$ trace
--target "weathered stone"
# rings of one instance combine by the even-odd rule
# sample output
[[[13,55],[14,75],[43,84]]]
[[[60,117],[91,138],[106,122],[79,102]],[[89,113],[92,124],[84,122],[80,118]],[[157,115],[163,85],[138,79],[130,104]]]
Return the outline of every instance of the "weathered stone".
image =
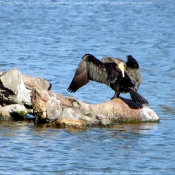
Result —
[[[52,83],[50,83],[44,79],[30,76],[26,75],[23,75],[22,78],[25,85],[27,89],[33,90],[32,89],[34,88],[46,90],[50,90],[52,85],[50,84]]]
[[[33,88],[43,89],[46,90],[50,90],[51,86],[51,83],[41,78],[31,77],[32,76],[23,75],[15,68],[6,72],[0,72],[0,89],[1,96],[0,101],[2,105],[2,103],[9,104],[17,103],[21,104],[25,104],[29,106],[31,106],[30,93]]]
[[[111,124],[110,118],[107,116],[101,114],[97,114],[99,115],[96,115],[96,119],[100,120],[99,121],[99,125],[104,126],[110,126]]]
[[[73,120],[77,120],[81,119],[81,118],[83,114],[82,115],[81,110],[77,108],[67,107],[68,108],[64,108],[62,112],[63,113],[61,113],[59,118],[65,118],[66,117],[68,119]]]
[[[1,106],[0,111],[0,121],[12,121],[12,118],[9,112],[3,108]]]
[[[9,112],[9,113],[15,111],[22,111],[26,113],[29,112],[24,106],[25,105],[15,104],[10,104],[12,105],[7,105],[3,107],[0,108],[2,109]]]
[[[50,91],[42,90],[40,90],[36,88],[35,87],[32,91],[31,96],[32,105],[35,113],[36,112],[41,113],[41,118],[44,118],[48,120],[48,121],[52,121],[58,119],[60,116],[62,112],[63,107],[67,107],[71,106],[71,101],[59,94],[56,94]]]
[[[34,88],[33,90],[32,88],[31,96],[31,100],[33,108],[33,110],[35,117],[38,117],[42,119],[46,119],[47,115],[46,108],[46,101],[49,99],[45,99],[43,98],[44,96],[42,97],[36,88]]]
[[[0,78],[0,82],[1,96],[0,101],[2,105],[2,103],[13,104],[11,103],[25,104],[31,106],[30,91],[31,90],[26,89],[26,88],[22,80],[22,76],[20,72],[15,68],[13,69],[8,71],[2,74]]]
[[[32,91],[32,102],[34,110],[40,113],[47,112],[45,118],[49,121],[53,121],[59,119],[66,119],[67,123],[70,121],[76,121],[82,120],[87,126],[98,125],[104,126],[108,126],[116,122],[130,122],[155,121],[159,120],[157,115],[149,108],[143,105],[136,104],[131,100],[120,98],[116,98],[106,102],[98,104],[88,104],[71,98],[69,99],[64,97],[60,95],[59,96],[50,91],[34,89]],[[41,113],[41,118],[43,117]]]
[[[10,104],[12,105],[7,105],[3,107],[0,108],[0,112],[1,120],[11,120],[9,121],[13,120],[17,121],[17,117],[18,119],[19,121],[19,118],[21,118],[20,120],[22,120],[27,119],[25,117],[28,112],[30,112],[30,110],[27,110],[23,105],[17,104]]]
[[[62,119],[59,119],[54,122],[56,126],[60,127],[61,128],[65,128],[70,127],[78,129],[86,129],[86,125],[83,120],[73,120],[65,118],[60,118]]]
[[[20,72],[16,69],[13,69],[4,73],[0,74],[0,86],[1,90],[0,101],[1,105],[5,104],[9,104],[18,103],[13,106],[8,105],[4,107],[1,107],[2,111],[0,114],[6,118],[11,119],[9,113],[17,115],[18,111],[28,112],[25,106],[29,107],[33,109],[32,111],[36,119],[40,123],[44,123],[51,122],[58,127],[70,127],[82,129],[88,126],[100,125],[101,126],[109,126],[117,122],[155,122],[159,121],[159,119],[155,112],[146,106],[137,104],[131,100],[122,98],[115,98],[109,101],[97,104],[88,104],[84,102],[77,100],[73,98],[68,98],[61,95],[48,90],[50,85],[47,81],[38,79],[32,78],[28,76],[22,76]],[[23,79],[26,83],[24,85]],[[4,109],[6,112],[5,114]]]
[[[111,120],[111,123],[116,122],[135,122],[150,121],[150,122],[154,121],[158,121],[159,119],[155,112],[146,106],[144,106],[136,104],[131,100],[120,98],[116,98],[111,100],[110,101],[98,104],[88,104],[81,101],[78,101],[81,105],[84,111],[84,113],[87,113],[92,116],[101,114],[107,117]]]
[[[140,110],[140,120],[144,122],[154,122],[159,120],[159,119],[156,113],[151,109],[145,106],[145,107]]]

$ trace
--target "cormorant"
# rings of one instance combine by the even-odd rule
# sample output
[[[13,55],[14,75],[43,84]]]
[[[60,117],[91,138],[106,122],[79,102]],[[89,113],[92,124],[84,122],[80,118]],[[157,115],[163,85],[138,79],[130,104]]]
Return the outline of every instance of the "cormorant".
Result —
[[[71,92],[75,92],[81,87],[88,83],[89,81],[90,80],[105,84],[111,87],[115,92],[115,94],[113,98],[115,97],[119,97],[120,93],[125,93],[129,92],[133,101],[140,104],[148,104],[148,101],[139,94],[138,93],[136,88],[138,88],[140,83],[141,83],[141,77],[139,69],[139,65],[135,59],[130,55],[127,56],[127,60],[126,64],[123,60],[110,57],[104,57],[101,61],[96,58],[91,54],[85,54],[82,58],[82,59],[77,68],[75,74],[69,87],[68,86],[68,91]]]

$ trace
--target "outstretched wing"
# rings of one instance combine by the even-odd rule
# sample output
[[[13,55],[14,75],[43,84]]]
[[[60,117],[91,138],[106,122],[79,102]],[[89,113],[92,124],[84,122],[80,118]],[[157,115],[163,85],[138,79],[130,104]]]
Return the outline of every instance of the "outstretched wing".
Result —
[[[74,76],[70,85],[67,90],[70,92],[76,92],[79,88],[88,83],[89,80],[88,75],[86,63],[83,59],[79,64],[77,68]]]
[[[127,74],[133,82],[137,88],[138,89],[141,82],[142,82],[142,78],[141,76],[138,62],[130,55],[127,55],[129,56],[125,56],[127,57],[126,68],[126,72]]]
[[[102,83],[103,83],[109,86],[111,82],[112,83],[116,83],[114,82],[120,77],[122,77],[122,73],[120,69],[119,69],[117,64],[113,61],[109,62],[103,62],[99,60],[92,55],[91,54],[87,54],[82,58],[86,61],[88,70],[89,79],[95,81]]]
[[[105,63],[105,64],[100,61],[92,55],[90,54],[85,54],[82,58],[82,60],[78,66],[76,70],[75,74],[70,85],[68,89],[68,91],[73,92],[75,92],[81,87],[88,83],[89,81],[90,80],[105,84],[109,86],[110,86],[110,83],[114,83],[117,79],[120,74],[121,76],[121,71],[118,70],[115,63]]]
[[[89,80],[95,81],[101,83],[103,83],[109,85],[109,81],[107,80],[108,74],[108,73],[104,64],[99,60],[92,55],[90,54],[85,54],[82,59],[86,64],[86,69],[88,76]]]
[[[80,88],[89,82],[89,80],[91,80],[106,84],[108,85],[109,83],[107,79],[107,72],[105,67],[103,63],[94,57],[93,55],[89,54],[85,54],[82,58],[82,59],[77,68],[75,74],[69,87],[68,86],[68,91],[71,92],[75,92]]]

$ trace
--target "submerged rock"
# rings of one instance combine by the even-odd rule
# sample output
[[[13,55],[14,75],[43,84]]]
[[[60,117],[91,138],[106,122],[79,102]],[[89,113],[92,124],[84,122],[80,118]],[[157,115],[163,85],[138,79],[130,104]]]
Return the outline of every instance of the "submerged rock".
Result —
[[[67,127],[79,129],[86,129],[87,126],[86,125],[84,121],[82,120],[73,120],[65,118],[60,118],[62,119],[59,119],[54,122],[55,126],[63,128],[67,128]]]

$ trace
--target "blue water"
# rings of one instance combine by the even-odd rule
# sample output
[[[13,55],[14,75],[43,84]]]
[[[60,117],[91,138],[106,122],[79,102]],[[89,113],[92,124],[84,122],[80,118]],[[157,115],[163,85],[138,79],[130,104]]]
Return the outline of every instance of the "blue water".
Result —
[[[62,129],[44,128],[18,123],[8,124],[3,122],[0,126],[0,134],[1,138],[0,151],[0,174],[14,173],[35,174],[53,173],[57,174],[61,173],[68,174],[130,174],[136,172],[139,174],[174,174],[175,170],[175,107],[175,94],[174,90],[175,82],[175,22],[174,18],[175,14],[175,1],[170,0],[164,1],[153,0],[151,1],[94,1],[36,1],[34,4],[29,1],[0,1],[0,71],[6,71],[15,67],[19,69],[23,74],[44,78],[52,83],[52,91],[68,96],[73,96],[77,99],[90,103],[98,103],[106,101],[112,97],[114,92],[104,85],[92,82],[83,87],[74,94],[70,94],[67,90],[76,68],[82,57],[85,53],[90,53],[100,59],[105,56],[114,56],[125,60],[127,54],[131,54],[137,59],[140,65],[143,81],[138,92],[142,95],[149,101],[149,107],[155,111],[160,119],[160,123],[156,124],[118,124],[112,128],[90,128],[84,131],[68,130]],[[127,95],[121,95],[124,97],[130,97]]]

